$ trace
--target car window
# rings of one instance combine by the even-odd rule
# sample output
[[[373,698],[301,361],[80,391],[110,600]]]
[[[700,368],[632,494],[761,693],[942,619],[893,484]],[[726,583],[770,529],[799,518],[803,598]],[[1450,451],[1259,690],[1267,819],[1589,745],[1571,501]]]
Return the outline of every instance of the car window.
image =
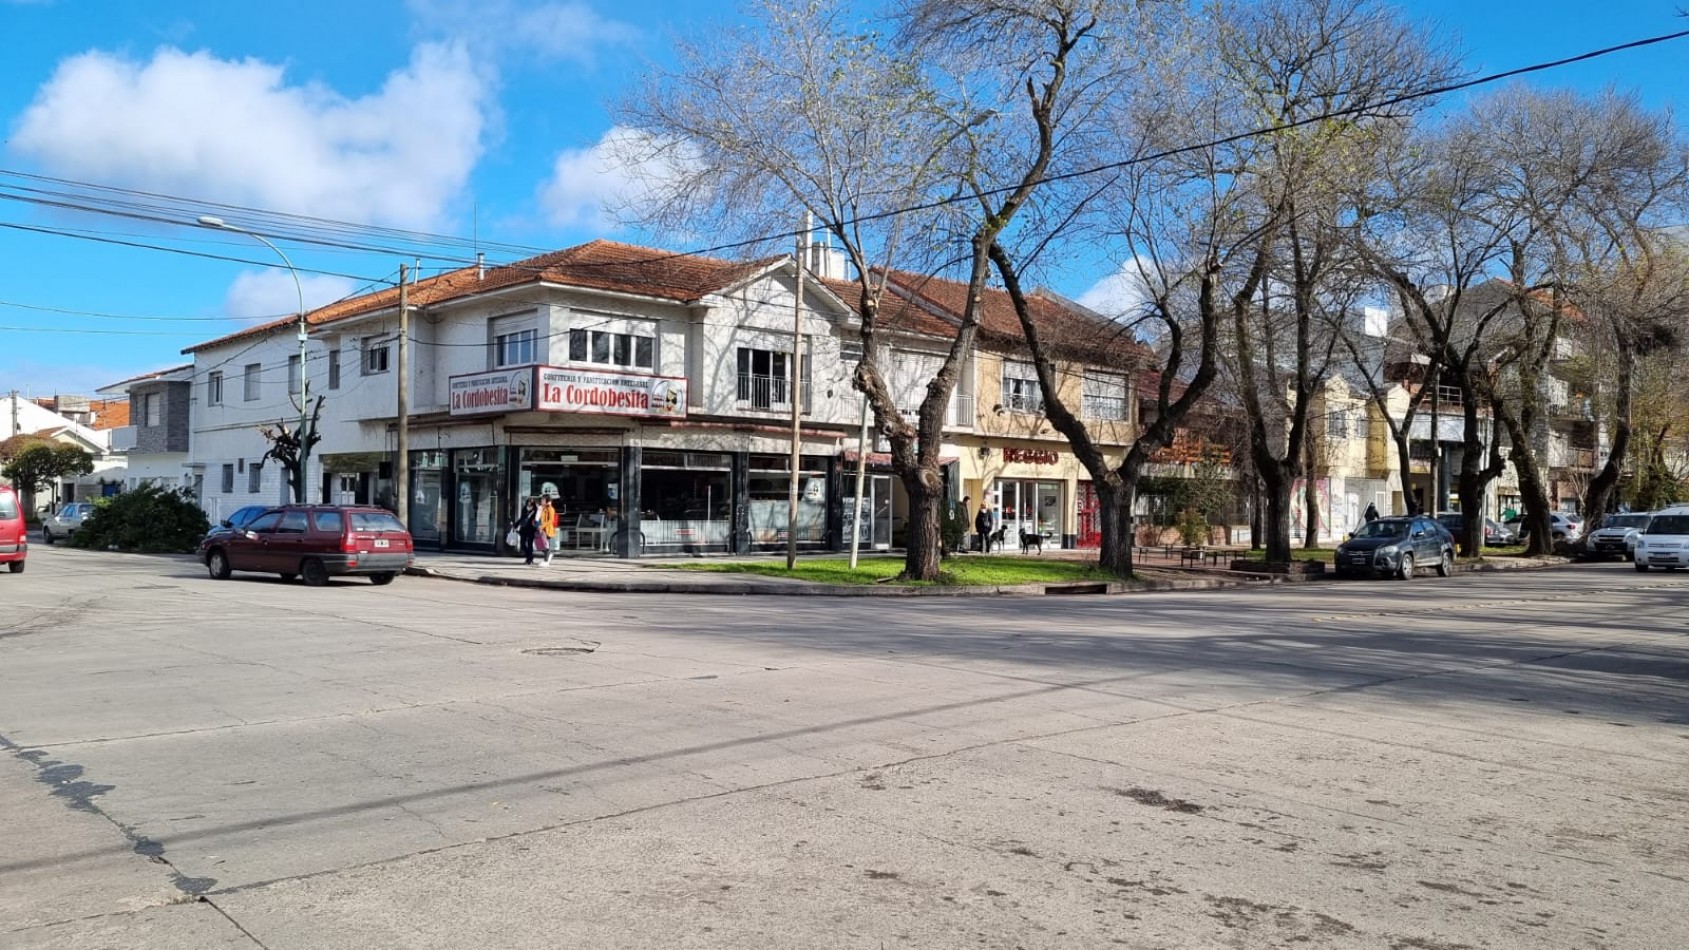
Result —
[[[1392,538],[1404,536],[1407,531],[1407,522],[1391,521],[1378,520],[1363,525],[1353,535],[1358,538]]]
[[[1608,516],[1601,526],[1609,528],[1645,528],[1649,525],[1650,516],[1646,514],[1620,514]]]
[[[396,532],[405,532],[406,528],[395,516],[387,512],[373,512],[355,511],[350,513],[351,522],[354,530],[365,531]]]
[[[268,509],[262,506],[247,506],[236,511],[229,520],[232,525],[238,528],[251,522]]]
[[[283,513],[277,531],[284,534],[304,534],[307,529],[307,518],[305,512],[295,510]]]
[[[344,517],[340,511],[329,510],[313,512],[313,523],[316,531],[338,535],[342,535],[344,527]]]
[[[1684,535],[1689,534],[1689,515],[1661,515],[1653,518],[1647,528],[1645,533],[1652,535]]]
[[[17,517],[19,512],[15,496],[8,493],[6,494],[0,494],[0,518],[11,519]]]
[[[282,512],[269,512],[252,521],[247,527],[254,532],[270,532],[275,531],[281,520]]]

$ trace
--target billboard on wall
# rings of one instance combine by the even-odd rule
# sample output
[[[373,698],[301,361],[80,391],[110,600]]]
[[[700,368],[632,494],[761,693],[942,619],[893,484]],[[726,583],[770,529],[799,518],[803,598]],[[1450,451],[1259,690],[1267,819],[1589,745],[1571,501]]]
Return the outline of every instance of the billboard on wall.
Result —
[[[528,411],[534,408],[533,366],[522,368],[451,377],[449,381],[450,414],[454,416],[494,413]]]
[[[542,411],[676,418],[685,418],[687,403],[687,381],[683,378],[645,375],[602,370],[548,367],[538,369],[537,408]]]

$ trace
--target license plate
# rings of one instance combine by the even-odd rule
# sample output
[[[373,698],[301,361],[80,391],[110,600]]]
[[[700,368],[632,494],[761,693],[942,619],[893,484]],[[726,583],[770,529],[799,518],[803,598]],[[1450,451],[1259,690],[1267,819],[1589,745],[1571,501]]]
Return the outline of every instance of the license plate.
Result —
[[[389,540],[385,539],[375,539],[372,545],[376,548],[388,548],[390,544]]]
[[[1356,555],[1351,557],[1351,562],[1355,564],[1365,564],[1369,562],[1370,558],[1364,555]]]

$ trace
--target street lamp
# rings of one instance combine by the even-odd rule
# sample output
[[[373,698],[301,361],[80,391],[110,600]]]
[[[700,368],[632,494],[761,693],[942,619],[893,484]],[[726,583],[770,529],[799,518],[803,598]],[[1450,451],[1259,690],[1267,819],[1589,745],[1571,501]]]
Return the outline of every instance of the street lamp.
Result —
[[[299,396],[300,421],[298,431],[298,490],[300,503],[308,503],[308,470],[309,446],[306,429],[309,400],[306,358],[308,335],[307,313],[304,306],[302,287],[297,270],[288,257],[277,245],[259,233],[227,223],[220,217],[206,215],[198,217],[198,223],[206,227],[243,234],[258,241],[271,249],[283,260],[295,284],[298,301],[298,326],[300,391]]]

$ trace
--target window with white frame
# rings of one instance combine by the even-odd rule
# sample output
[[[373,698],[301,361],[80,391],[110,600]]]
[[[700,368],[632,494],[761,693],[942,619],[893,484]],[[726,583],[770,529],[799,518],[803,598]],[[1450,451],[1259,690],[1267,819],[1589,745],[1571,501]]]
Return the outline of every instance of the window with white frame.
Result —
[[[743,347],[737,348],[737,399],[741,405],[754,409],[771,409],[790,407],[791,355],[790,351]],[[810,409],[811,360],[807,357],[801,361],[800,391],[805,411]]]
[[[1364,435],[1360,414],[1352,407],[1341,407],[1328,410],[1327,421],[1327,436],[1334,439],[1358,438]]]
[[[569,331],[569,362],[654,372],[657,367],[657,330],[648,326],[629,325],[628,321],[606,320],[604,326],[580,326]],[[575,314],[577,319],[590,314]]]
[[[232,463],[224,463],[221,469],[221,490],[223,494],[232,494],[234,491],[235,479],[235,465]]]
[[[330,390],[336,390],[340,388],[340,348],[336,346],[327,351],[327,385]]]
[[[262,365],[258,363],[245,364],[243,375],[243,399],[247,402],[257,401],[260,397],[261,391],[261,375]]]
[[[1126,420],[1128,416],[1128,405],[1126,377],[1122,375],[1088,372],[1083,375],[1082,410],[1085,418],[1097,420]]]
[[[261,489],[262,459],[257,459],[247,464],[248,485],[247,489],[248,493],[257,494]]]
[[[1022,361],[1006,360],[1002,363],[1001,388],[1001,405],[1006,411],[1023,412],[1040,412],[1043,407],[1042,393],[1034,364]]]
[[[492,319],[489,323],[489,334],[491,346],[490,363],[492,369],[530,365],[538,362],[538,333],[534,314],[522,314]]]
[[[207,405],[223,405],[223,373],[219,371],[212,371],[207,378]]]
[[[389,358],[390,352],[388,342],[381,337],[368,337],[361,340],[362,356],[362,375],[368,376],[381,374],[389,371]]]
[[[142,424],[147,427],[156,427],[162,424],[162,393],[146,393],[142,397]]]
[[[288,359],[287,369],[288,379],[288,390],[290,395],[299,395],[302,391],[301,359],[299,355],[290,355]]]

